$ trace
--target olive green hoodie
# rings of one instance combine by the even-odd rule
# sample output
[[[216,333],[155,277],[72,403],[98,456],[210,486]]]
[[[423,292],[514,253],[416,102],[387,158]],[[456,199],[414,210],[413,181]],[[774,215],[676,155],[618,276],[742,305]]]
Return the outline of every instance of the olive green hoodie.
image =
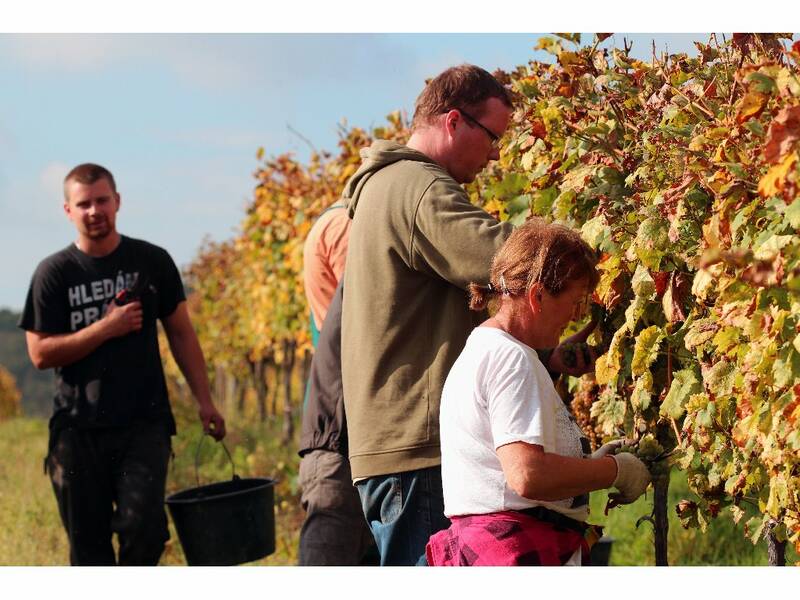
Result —
[[[492,256],[512,230],[511,224],[501,223],[470,202],[463,188],[440,166],[422,153],[390,141],[377,141],[361,152],[363,164],[348,182],[342,196],[353,220],[344,279],[344,298],[342,320],[342,376],[353,479],[401,472],[440,465],[439,428],[438,423],[441,390],[447,375],[476,322],[468,307],[467,285],[471,282],[487,283]]]

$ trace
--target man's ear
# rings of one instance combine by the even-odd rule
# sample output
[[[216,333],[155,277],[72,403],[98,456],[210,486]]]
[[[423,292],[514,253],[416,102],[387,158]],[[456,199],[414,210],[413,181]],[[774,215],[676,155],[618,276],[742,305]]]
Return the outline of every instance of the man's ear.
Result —
[[[71,213],[69,203],[68,201],[64,201],[63,206],[63,208],[64,212],[69,219],[71,219]]]
[[[451,130],[454,130],[456,124],[461,117],[459,111],[453,109],[445,113],[445,123],[446,129],[450,134]]]

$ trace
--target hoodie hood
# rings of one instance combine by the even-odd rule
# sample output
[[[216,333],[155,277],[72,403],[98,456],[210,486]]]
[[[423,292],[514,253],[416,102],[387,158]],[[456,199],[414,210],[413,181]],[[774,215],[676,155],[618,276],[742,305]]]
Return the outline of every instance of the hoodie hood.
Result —
[[[432,159],[422,153],[392,141],[384,140],[378,140],[373,142],[371,146],[360,151],[362,161],[361,165],[348,181],[342,194],[342,199],[348,210],[349,217],[352,219],[356,209],[362,188],[372,175],[381,169],[402,160],[407,160],[437,164]]]

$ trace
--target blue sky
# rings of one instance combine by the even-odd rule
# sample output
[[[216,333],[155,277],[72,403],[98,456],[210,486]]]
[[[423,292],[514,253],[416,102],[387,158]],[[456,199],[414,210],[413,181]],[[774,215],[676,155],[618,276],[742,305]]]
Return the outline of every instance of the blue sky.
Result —
[[[233,235],[252,191],[256,149],[262,145],[269,155],[291,150],[302,159],[308,156],[307,144],[289,130],[290,125],[320,149],[335,149],[338,122],[367,127],[378,123],[395,108],[410,111],[425,79],[451,65],[469,61],[487,68],[512,68],[533,58],[548,58],[532,50],[540,34],[0,34],[0,257],[0,306],[21,309],[30,277],[38,261],[74,240],[74,229],[62,212],[61,180],[71,167],[87,160],[105,165],[115,174],[123,202],[117,225],[121,232],[165,246],[180,266],[190,262],[205,235],[219,241]],[[693,52],[692,39],[707,40],[706,34],[628,34],[642,57],[650,57],[650,40],[655,38],[658,49]],[[612,41],[621,46],[623,34],[616,34]]]

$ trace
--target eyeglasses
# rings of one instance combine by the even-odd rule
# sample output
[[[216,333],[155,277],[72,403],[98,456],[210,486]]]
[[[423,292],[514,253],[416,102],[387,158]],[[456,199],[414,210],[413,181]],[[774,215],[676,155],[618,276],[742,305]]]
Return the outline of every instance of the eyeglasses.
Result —
[[[590,307],[591,301],[591,297],[588,295],[581,298],[579,302],[575,305],[573,313],[573,320],[579,320],[583,318],[588,312]]]
[[[498,144],[500,137],[478,121],[478,120],[462,109],[458,108],[457,110],[464,116],[466,120],[475,125],[479,127],[489,136],[492,146],[496,148]]]

